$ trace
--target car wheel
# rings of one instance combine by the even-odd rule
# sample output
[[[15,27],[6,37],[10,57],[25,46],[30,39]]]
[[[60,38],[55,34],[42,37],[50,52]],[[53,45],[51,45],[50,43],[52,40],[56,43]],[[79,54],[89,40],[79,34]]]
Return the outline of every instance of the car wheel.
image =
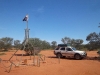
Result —
[[[81,58],[80,54],[75,54],[74,58],[77,60],[80,60]]]
[[[62,58],[66,58],[66,56],[62,56]]]
[[[59,58],[60,57],[61,59],[62,55],[59,53],[58,52],[56,56]]]

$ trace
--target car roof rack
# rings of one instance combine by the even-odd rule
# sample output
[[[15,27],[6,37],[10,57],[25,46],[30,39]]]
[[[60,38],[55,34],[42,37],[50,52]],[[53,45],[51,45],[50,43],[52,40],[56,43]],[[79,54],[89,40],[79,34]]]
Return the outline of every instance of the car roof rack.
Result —
[[[67,47],[67,44],[58,44],[58,47]]]

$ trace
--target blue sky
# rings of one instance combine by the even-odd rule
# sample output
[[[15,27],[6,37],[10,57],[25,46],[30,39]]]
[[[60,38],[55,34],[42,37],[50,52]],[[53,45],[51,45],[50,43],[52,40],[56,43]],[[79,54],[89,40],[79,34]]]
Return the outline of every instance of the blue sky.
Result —
[[[76,39],[83,39],[85,44],[86,42],[87,44],[86,40],[86,36],[92,32],[100,33],[100,28],[98,28],[100,21],[100,0],[0,0],[0,38],[5,37],[10,37],[15,39],[13,40],[18,40],[23,41],[25,36],[24,29],[26,28],[26,24],[25,20],[23,23],[22,19],[26,16],[24,15],[29,14],[29,18],[28,23],[30,30],[30,38],[37,38],[35,37],[42,39],[40,40],[45,40],[49,42],[53,41],[57,41],[57,43],[62,43],[61,40],[62,38],[67,37],[73,38]]]

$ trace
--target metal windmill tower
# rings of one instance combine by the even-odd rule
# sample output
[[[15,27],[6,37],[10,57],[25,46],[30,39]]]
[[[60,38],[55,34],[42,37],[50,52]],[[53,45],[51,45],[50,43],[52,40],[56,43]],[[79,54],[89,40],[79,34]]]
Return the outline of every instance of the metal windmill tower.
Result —
[[[29,30],[31,29],[28,29],[28,15],[26,15],[23,20],[24,21],[26,21],[26,25],[25,34],[25,38],[23,42],[23,50],[25,50],[27,54],[32,54],[33,53],[32,50],[29,49],[34,49],[33,48],[33,47],[29,42]],[[30,47],[31,45],[31,48]]]
[[[25,40],[24,38],[25,42],[24,44],[27,44],[29,41],[29,30],[31,29],[28,29],[28,16],[27,14],[23,20],[24,21],[26,21],[26,25],[25,34]]]
[[[33,46],[29,41],[29,30],[31,29],[28,29],[28,15],[26,15],[23,20],[24,21],[26,21],[26,25],[25,34],[25,38],[23,42],[23,50],[25,50],[27,54],[32,54],[36,55],[33,53],[37,53],[35,54],[39,53],[40,49],[39,47],[33,47]]]

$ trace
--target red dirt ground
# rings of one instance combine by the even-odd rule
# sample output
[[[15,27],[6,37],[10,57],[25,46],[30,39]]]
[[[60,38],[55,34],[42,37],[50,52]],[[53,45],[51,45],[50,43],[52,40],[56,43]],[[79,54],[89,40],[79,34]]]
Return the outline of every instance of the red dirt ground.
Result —
[[[100,62],[97,60],[93,60],[95,59],[93,58],[98,56],[96,52],[97,51],[93,51],[87,52],[89,58],[90,57],[92,58],[90,59],[91,58],[80,60],[68,59],[66,58],[60,59],[60,64],[58,58],[57,59],[53,53],[53,50],[49,50],[41,51],[41,53],[39,53],[45,55],[45,62],[41,62],[40,65],[40,67],[39,67],[32,65],[33,63],[33,56],[31,60],[30,61],[30,56],[25,56],[21,57],[20,54],[24,53],[24,52],[19,50],[16,54],[19,54],[19,56],[18,55],[16,59],[16,56],[15,56],[10,60],[14,62],[13,63],[17,65],[21,59],[23,59],[21,60],[27,59],[27,65],[21,65],[18,67],[16,67],[13,65],[9,74],[7,71],[9,71],[10,68],[8,67],[10,65],[10,62],[6,62],[5,60],[7,60],[11,57],[14,52],[6,52],[6,55],[4,55],[0,56],[1,59],[3,60],[1,64],[0,62],[0,75],[100,75]],[[5,68],[6,67],[7,67],[9,68]],[[5,65],[5,67],[3,66]],[[22,64],[22,61],[21,62]]]

